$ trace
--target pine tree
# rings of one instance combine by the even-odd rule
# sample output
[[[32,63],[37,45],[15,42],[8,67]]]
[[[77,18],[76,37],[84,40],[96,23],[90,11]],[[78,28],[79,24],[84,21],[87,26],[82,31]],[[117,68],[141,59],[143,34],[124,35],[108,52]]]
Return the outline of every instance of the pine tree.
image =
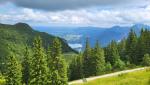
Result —
[[[22,75],[21,69],[21,65],[16,58],[16,56],[11,52],[9,56],[8,55],[7,59],[6,70],[7,68],[6,75],[6,85],[21,85]]]
[[[118,45],[118,49],[121,60],[122,60],[126,62],[128,62],[128,59],[126,55],[126,39],[122,39],[120,43]]]
[[[127,39],[126,46],[126,53],[128,57],[130,63],[134,64],[138,64],[137,55],[137,36],[135,32],[131,29],[131,30]]]
[[[92,75],[92,70],[93,66],[92,68],[91,57],[91,51],[92,51],[90,47],[90,45],[88,39],[86,41],[86,45],[83,55],[83,71],[84,77],[88,77]]]
[[[83,71],[82,58],[81,54],[80,54],[76,56],[75,57],[72,61],[69,67],[70,71],[70,80],[75,80],[83,78]]]
[[[30,69],[31,59],[30,55],[31,56],[29,52],[29,50],[27,46],[26,46],[25,50],[24,57],[22,64],[23,70],[22,68],[22,73],[23,77],[22,75],[23,79],[23,83],[25,83],[25,85],[28,85],[30,76]]]
[[[33,56],[31,59],[32,64],[31,62],[30,73],[30,79],[29,84],[32,85],[47,85],[48,83],[47,75],[48,71],[47,65],[45,51],[44,53],[44,48],[42,46],[42,41],[40,37],[36,37],[38,38],[35,38],[33,45],[33,53],[34,51]]]
[[[50,85],[67,85],[67,79],[68,81],[67,74],[67,66],[64,59],[62,57],[62,53],[61,44],[58,38],[55,38],[53,42],[52,43],[51,51],[50,54],[52,54],[48,56],[50,60],[48,60],[49,64],[49,66],[48,64],[49,68],[51,76],[50,75],[51,81],[52,81]]]
[[[137,58],[139,59],[137,59],[140,65],[140,61],[141,63],[144,56],[146,53],[150,53],[149,49],[150,51],[150,40],[149,42],[150,38],[149,35],[150,37],[150,31],[148,31],[148,30],[143,28],[141,31],[141,34],[139,38],[137,48],[138,46],[137,51],[138,51],[137,54]]]
[[[97,40],[97,42],[94,49],[93,48],[92,59],[94,61],[90,61],[94,63],[92,65],[94,66],[92,66],[94,70],[94,75],[98,75],[103,73],[105,69],[105,63],[104,50],[99,46],[99,42]]]
[[[120,58],[117,46],[117,43],[114,41],[113,41],[109,44],[111,45],[108,45],[107,49],[106,47],[106,61],[111,63],[112,67],[115,63],[117,59],[118,60]]]

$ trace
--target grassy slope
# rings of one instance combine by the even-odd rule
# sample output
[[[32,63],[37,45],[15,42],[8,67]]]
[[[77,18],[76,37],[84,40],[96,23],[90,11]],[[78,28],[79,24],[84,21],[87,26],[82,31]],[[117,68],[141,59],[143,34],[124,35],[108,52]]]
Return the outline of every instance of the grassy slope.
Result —
[[[143,71],[139,71],[130,73],[123,74],[116,76],[108,78],[105,78],[99,79],[92,81],[82,84],[73,84],[76,85],[150,85],[150,69],[147,69]]]

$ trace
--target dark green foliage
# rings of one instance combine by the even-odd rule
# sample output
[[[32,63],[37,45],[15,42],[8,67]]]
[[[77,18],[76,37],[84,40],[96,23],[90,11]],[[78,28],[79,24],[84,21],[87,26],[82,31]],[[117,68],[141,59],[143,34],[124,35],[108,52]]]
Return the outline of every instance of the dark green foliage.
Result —
[[[113,40],[109,46],[108,44],[108,48],[107,46],[105,53],[106,53],[105,57],[106,55],[106,62],[110,62],[110,63],[113,67],[114,65],[119,58],[120,60],[119,51],[118,53],[117,43],[114,41]]]
[[[125,51],[126,53],[126,39],[122,39],[120,43],[118,45],[118,49],[120,57],[120,59],[124,61],[125,62],[127,62],[129,60],[128,57],[127,58]]]
[[[7,69],[5,74],[6,76],[6,85],[15,85],[13,84],[17,85],[21,85],[22,76],[21,69],[21,65],[16,58],[16,56],[12,53],[10,53],[7,57],[6,69]]]
[[[26,84],[24,85],[28,85],[30,76],[30,71],[31,57],[30,52],[27,46],[25,49],[25,51],[24,56],[22,64],[23,70],[22,68],[23,81],[22,82]]]
[[[109,71],[108,72],[112,70],[112,66],[108,61],[105,66],[105,71]]]
[[[143,58],[143,65],[150,66],[150,55],[149,54],[145,54]]]
[[[99,42],[97,41],[96,45],[95,43],[95,48],[93,50],[92,54],[92,58],[91,63],[92,61],[92,66],[93,68],[91,69],[95,70],[93,72],[94,75],[99,75],[103,73],[105,69],[105,63],[104,50],[99,46]]]
[[[92,58],[91,54],[92,50],[90,47],[90,45],[88,39],[86,41],[86,45],[83,55],[83,71],[84,77],[88,77],[92,75],[92,73],[91,73],[93,69],[91,68],[93,68],[92,65],[91,58]]]
[[[28,25],[24,23],[19,23],[14,25],[0,24],[0,55],[1,53],[0,58],[0,69],[3,73],[5,69],[4,70],[4,65],[7,54],[11,51],[8,49],[7,48],[9,43],[14,51],[14,55],[15,53],[20,60],[24,57],[21,56],[24,56],[22,51],[26,46],[26,44],[29,48],[30,47],[34,46],[32,44],[33,39],[34,41],[34,37],[39,36],[41,36],[43,43],[44,48],[47,49],[47,46],[52,46],[52,42],[54,39],[56,37],[43,32],[39,32],[34,30]],[[60,41],[62,45],[62,51],[65,52],[72,52],[74,53],[75,51],[69,47],[66,41],[60,38],[58,38]],[[28,49],[32,50],[30,48]]]
[[[128,58],[130,63],[133,64],[138,64],[139,63],[137,59],[138,59],[137,56],[137,37],[134,31],[133,32],[132,28],[127,39],[126,44],[126,55],[130,58]]]
[[[83,78],[83,71],[82,58],[81,54],[80,54],[74,58],[71,63],[69,67],[70,74],[69,77],[70,79],[68,80],[74,80]]]
[[[67,67],[65,62],[63,58],[62,57],[62,53],[61,44],[58,38],[55,38],[53,42],[52,41],[53,46],[51,48],[49,52],[50,55],[48,57],[49,61],[48,59],[49,66],[48,64],[50,72],[51,76],[50,74],[51,84],[49,85],[67,85],[67,79],[68,81],[67,76]]]
[[[119,59],[115,61],[114,68],[117,69],[123,70],[125,67],[125,63],[121,60]]]
[[[150,31],[149,31],[146,29],[142,29],[141,32],[141,34],[138,40],[138,43],[137,48],[138,46],[137,51],[138,51],[137,56],[138,60],[136,61],[141,62],[142,62],[143,57],[146,53],[150,54]]]
[[[29,84],[32,85],[47,85],[49,81],[48,80],[47,78],[48,72],[47,64],[46,59],[46,55],[44,51],[44,48],[42,46],[42,41],[40,37],[36,37],[38,38],[35,38],[33,45],[33,51],[34,53],[31,59],[31,63],[32,61],[30,68],[30,79]]]

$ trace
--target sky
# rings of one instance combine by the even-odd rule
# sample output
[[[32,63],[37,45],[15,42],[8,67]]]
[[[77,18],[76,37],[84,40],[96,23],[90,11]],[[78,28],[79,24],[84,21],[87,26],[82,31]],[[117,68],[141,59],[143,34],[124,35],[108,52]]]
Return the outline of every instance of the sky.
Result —
[[[89,26],[106,27],[110,27],[115,25],[126,26],[127,26],[139,23],[150,25],[150,0],[0,0],[0,23],[14,24],[20,22],[28,23],[29,24],[33,26]]]

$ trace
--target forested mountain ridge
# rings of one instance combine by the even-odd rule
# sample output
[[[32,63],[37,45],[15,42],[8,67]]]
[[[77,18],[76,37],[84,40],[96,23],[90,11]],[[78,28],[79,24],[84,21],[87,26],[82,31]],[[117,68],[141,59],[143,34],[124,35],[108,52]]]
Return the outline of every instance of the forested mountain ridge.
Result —
[[[23,50],[24,50],[26,45],[30,47],[32,47],[32,42],[35,36],[41,36],[43,42],[43,46],[44,46],[46,50],[47,48],[45,47],[53,45],[51,44],[54,38],[56,38],[55,36],[47,34],[48,33],[43,32],[39,32],[32,29],[28,24],[22,23],[18,23],[14,25],[2,24],[0,24],[0,60],[3,60],[7,55],[9,52],[8,45],[10,48],[11,46],[13,50],[16,54],[19,57],[23,55]],[[71,48],[70,48],[64,39],[59,38],[59,40],[60,40],[62,44],[62,48],[63,52],[76,52]]]

